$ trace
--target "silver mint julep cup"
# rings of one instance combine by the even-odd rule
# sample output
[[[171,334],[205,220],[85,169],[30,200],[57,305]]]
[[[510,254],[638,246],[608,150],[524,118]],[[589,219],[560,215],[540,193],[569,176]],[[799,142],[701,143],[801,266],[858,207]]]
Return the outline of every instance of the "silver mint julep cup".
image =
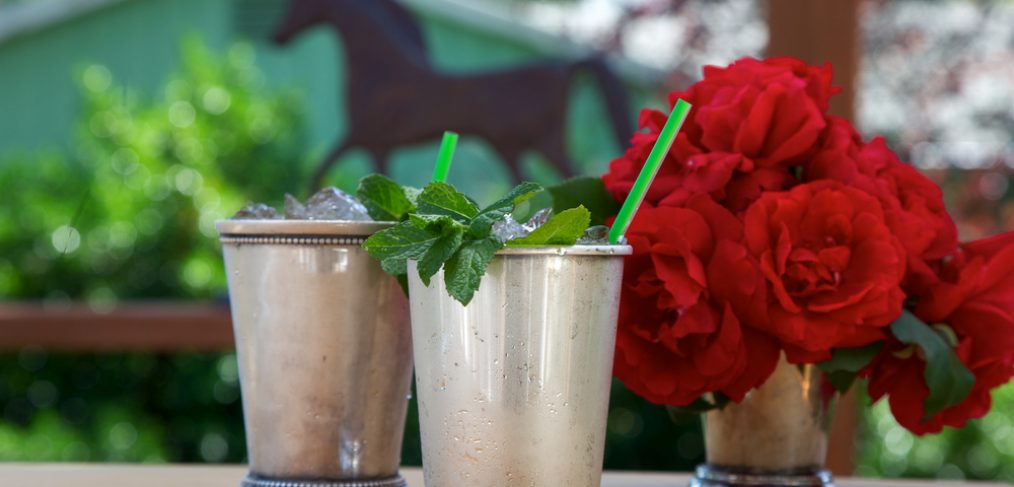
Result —
[[[262,220],[252,221],[233,220],[217,223],[224,254],[235,334],[250,472],[240,485],[247,487],[404,487],[398,471],[412,369],[411,340],[407,301],[395,280],[383,272],[378,264],[360,246],[367,236],[388,227],[389,223]]]
[[[632,249],[627,246],[576,246],[570,247],[504,249],[496,255],[469,306],[463,306],[448,295],[440,272],[426,288],[418,277],[415,263],[409,262],[410,300],[426,487],[551,487],[600,485],[623,259]]]

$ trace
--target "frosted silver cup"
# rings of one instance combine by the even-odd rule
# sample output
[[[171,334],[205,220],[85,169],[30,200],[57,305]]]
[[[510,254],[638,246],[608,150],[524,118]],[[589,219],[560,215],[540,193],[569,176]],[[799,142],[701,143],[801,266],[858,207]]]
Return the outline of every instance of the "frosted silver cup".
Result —
[[[410,302],[426,487],[556,487],[569,486],[592,487],[600,485],[623,260],[632,250],[627,246],[579,246],[563,248],[505,249],[496,254],[471,303],[464,307],[448,295],[440,272],[427,287],[419,280],[414,263],[409,264]]]
[[[400,288],[361,247],[363,239],[389,225],[383,223],[299,221],[222,221],[217,224],[225,258],[236,343],[250,470],[243,487],[392,487],[405,485],[398,473],[412,368],[411,336],[406,298]]]

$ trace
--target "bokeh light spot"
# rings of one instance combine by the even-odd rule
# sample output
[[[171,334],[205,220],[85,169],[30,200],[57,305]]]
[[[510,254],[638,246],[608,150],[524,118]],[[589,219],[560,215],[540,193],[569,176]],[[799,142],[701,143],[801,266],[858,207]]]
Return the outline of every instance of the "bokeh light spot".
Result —
[[[218,86],[214,86],[205,91],[202,102],[204,108],[207,112],[215,115],[219,115],[227,111],[231,104],[231,96],[229,92],[223,88]]]
[[[110,72],[105,66],[94,64],[87,67],[83,72],[82,81],[86,89],[94,93],[100,93],[106,91],[110,86],[112,82],[112,76]]]
[[[61,254],[68,254],[72,253],[78,249],[81,243],[81,236],[77,229],[68,225],[64,225],[57,228],[52,234],[51,239],[54,249]]]
[[[177,101],[170,106],[168,116],[171,124],[179,128],[186,128],[193,124],[196,118],[196,112],[194,108],[189,102],[183,101]]]

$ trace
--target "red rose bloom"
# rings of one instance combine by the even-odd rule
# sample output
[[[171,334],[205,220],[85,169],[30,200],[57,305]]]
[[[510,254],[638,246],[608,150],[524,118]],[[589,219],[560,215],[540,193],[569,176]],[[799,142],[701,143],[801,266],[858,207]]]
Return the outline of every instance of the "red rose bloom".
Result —
[[[837,180],[876,196],[884,208],[887,224],[908,252],[908,273],[904,288],[912,294],[921,294],[936,280],[929,264],[954,252],[958,245],[956,227],[945,208],[941,191],[934,183],[909,165],[901,162],[881,137],[864,144],[849,122],[838,117],[829,117],[830,126],[823,138],[821,148],[806,166],[805,175],[807,180]]]
[[[991,404],[991,390],[1009,381],[1014,374],[1014,312],[1011,307],[1014,297],[1014,232],[964,246],[963,253],[945,273],[954,277],[955,281],[941,280],[919,301],[914,310],[916,316],[929,324],[946,325],[958,339],[955,351],[958,357],[975,376],[975,382],[971,392],[963,402],[947,408],[930,418],[924,418],[924,402],[929,393],[924,378],[925,363],[919,355],[898,342],[891,342],[869,368],[869,392],[874,401],[887,395],[893,415],[901,425],[918,434],[939,432],[944,426],[961,427],[969,419],[981,417],[987,413]]]
[[[645,208],[640,211],[627,233],[627,237],[635,252],[625,263],[614,374],[631,390],[652,402],[676,405],[689,405],[705,393],[718,391],[735,400],[741,400],[747,391],[763,382],[775,367],[780,352],[774,340],[757,331],[743,327],[727,303],[714,299],[709,291],[706,269],[718,242],[742,237],[742,226],[733,215],[706,196],[692,198],[687,208]]]
[[[766,193],[748,209],[744,217],[745,247],[742,252],[749,259],[721,258],[715,273],[735,282],[719,284],[715,292],[730,300],[741,319],[776,336],[786,348],[789,359],[794,363],[819,361],[828,358],[831,349],[861,346],[885,338],[884,328],[901,314],[904,297],[899,285],[905,271],[905,252],[885,223],[883,211],[876,199],[859,190],[831,181],[803,184],[786,192]]]
[[[829,67],[815,68],[788,57],[761,61],[745,58],[726,68],[705,67],[703,79],[684,92],[670,94],[671,107],[679,97],[688,100],[694,107],[646,199],[646,203],[653,206],[681,206],[693,195],[705,192],[734,211],[743,210],[764,191],[785,189],[796,183],[788,168],[800,163],[813,153],[819,136],[824,129],[828,99],[836,90],[830,86],[831,72]],[[611,162],[609,172],[602,177],[606,187],[617,200],[623,200],[629,192],[668,115],[654,110],[644,110],[639,125],[647,132],[634,135],[630,149],[620,158]]]

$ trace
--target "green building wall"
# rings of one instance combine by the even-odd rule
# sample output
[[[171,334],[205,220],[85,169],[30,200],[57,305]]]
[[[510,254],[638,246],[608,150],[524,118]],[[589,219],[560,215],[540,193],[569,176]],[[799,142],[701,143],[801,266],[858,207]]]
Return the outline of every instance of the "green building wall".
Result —
[[[286,47],[278,47],[259,39],[250,39],[240,32],[250,31],[249,25],[238,25],[236,8],[246,8],[241,0],[124,0],[60,23],[0,43],[0,158],[30,155],[42,151],[71,150],[80,101],[75,77],[86,64],[97,63],[107,66],[117,82],[151,95],[177,66],[180,38],[196,34],[215,50],[222,50],[234,40],[246,40],[254,45],[258,63],[271,85],[292,87],[303,93],[310,139],[306,152],[310,160],[326,151],[346,131],[343,96],[346,76],[341,41],[327,28],[315,28]],[[509,66],[553,56],[545,49],[422,9],[419,13],[434,64],[440,69],[461,73]],[[585,174],[599,174],[621,149],[614,139],[600,95],[590,79],[577,78],[570,105],[569,148]],[[493,151],[480,139],[464,137],[451,182],[473,192],[499,191],[507,185],[508,174]],[[390,168],[394,177],[404,183],[419,184],[425,181],[437,149],[435,142],[395,151]],[[354,152],[342,160],[339,170],[353,178],[372,169],[365,155]],[[527,155],[525,163],[530,178],[547,182],[559,177],[544,166],[537,155]],[[641,80],[629,80],[633,97],[631,118],[648,97]],[[272,15],[260,15],[261,30],[268,31],[274,19]]]

